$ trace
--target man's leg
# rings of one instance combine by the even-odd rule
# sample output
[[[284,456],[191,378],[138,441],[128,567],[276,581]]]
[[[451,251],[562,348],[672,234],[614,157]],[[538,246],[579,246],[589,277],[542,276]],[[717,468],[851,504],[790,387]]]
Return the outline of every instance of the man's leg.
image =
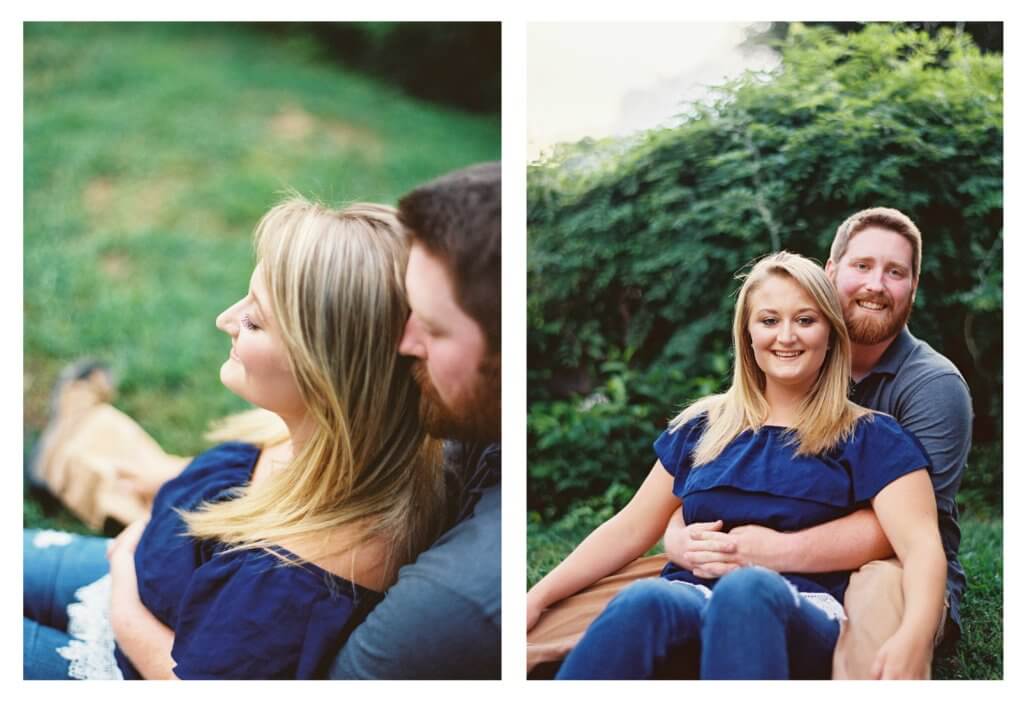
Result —
[[[639,580],[658,576],[667,562],[666,555],[660,554],[639,559],[578,593],[556,604],[545,611],[528,634],[527,647],[527,672],[539,666],[559,662],[571,651],[588,627],[618,593],[631,584]]]
[[[843,627],[833,660],[833,679],[868,679],[875,656],[882,645],[898,628],[903,616],[904,606],[902,587],[902,568],[897,558],[870,562],[852,574],[845,596],[844,605],[848,618]]]
[[[879,649],[898,629],[904,613],[904,599],[902,587],[902,568],[897,558],[870,562],[852,574],[845,596],[844,605],[848,618],[843,627],[833,660],[833,679],[870,679],[872,664]],[[945,614],[935,639],[937,644],[941,641],[939,637],[945,621]]]

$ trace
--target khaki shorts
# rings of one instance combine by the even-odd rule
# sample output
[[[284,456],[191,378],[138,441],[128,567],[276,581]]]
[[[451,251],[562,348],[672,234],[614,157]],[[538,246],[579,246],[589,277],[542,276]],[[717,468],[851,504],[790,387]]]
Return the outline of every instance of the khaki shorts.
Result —
[[[528,634],[527,645],[527,673],[540,664],[562,660],[576,644],[592,621],[602,612],[610,600],[620,591],[637,580],[658,576],[667,562],[666,556],[662,554],[638,559],[617,572],[604,578],[578,593],[559,602],[545,611]]]

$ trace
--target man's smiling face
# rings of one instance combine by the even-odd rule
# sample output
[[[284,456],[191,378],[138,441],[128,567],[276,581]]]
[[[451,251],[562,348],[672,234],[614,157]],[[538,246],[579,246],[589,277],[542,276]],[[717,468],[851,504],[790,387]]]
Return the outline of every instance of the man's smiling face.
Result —
[[[901,235],[881,227],[873,226],[858,232],[851,237],[845,252],[838,262],[829,261],[826,268],[837,289],[852,343],[864,345],[875,345],[891,339],[897,335],[907,323],[916,291],[916,281],[912,273],[913,250],[909,241]]]

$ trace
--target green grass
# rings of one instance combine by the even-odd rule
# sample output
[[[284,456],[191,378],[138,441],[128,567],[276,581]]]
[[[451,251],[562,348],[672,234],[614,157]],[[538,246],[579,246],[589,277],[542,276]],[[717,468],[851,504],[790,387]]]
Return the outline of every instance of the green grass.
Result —
[[[962,604],[963,637],[952,653],[937,657],[933,670],[935,679],[1003,679],[1003,576],[1002,519],[999,515],[984,519],[967,516],[961,520],[962,536],[960,558],[968,577],[968,589]],[[533,513],[528,524],[527,587],[531,586],[566,557],[585,536],[613,513],[610,507],[602,506],[600,500],[593,500],[576,508],[561,519],[551,524],[544,524]],[[651,552],[661,551],[660,546]]]
[[[46,420],[47,394],[62,365],[85,354],[109,361],[121,379],[117,406],[135,418],[169,451],[186,455],[203,449],[202,433],[210,421],[246,406],[222,387],[217,376],[230,344],[213,326],[216,314],[245,293],[252,265],[251,230],[287,187],[332,203],[367,200],[391,203],[418,183],[473,162],[500,158],[500,127],[497,118],[470,115],[414,100],[383,84],[318,61],[307,43],[274,39],[243,26],[163,24],[25,24],[24,123],[24,396],[26,445],[30,446]],[[33,520],[34,508],[26,502],[26,522]]]

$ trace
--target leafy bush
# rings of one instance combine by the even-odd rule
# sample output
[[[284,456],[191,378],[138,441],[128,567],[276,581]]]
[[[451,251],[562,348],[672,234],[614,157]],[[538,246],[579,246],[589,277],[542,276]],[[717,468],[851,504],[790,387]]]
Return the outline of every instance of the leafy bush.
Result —
[[[983,518],[1002,516],[1003,488],[1003,454],[1001,442],[976,446],[971,451],[960,488],[957,495],[957,502],[961,515]]]
[[[625,490],[628,500],[653,463],[652,442],[681,407],[665,388],[674,388],[680,396],[703,396],[719,389],[719,379],[725,375],[728,363],[727,355],[719,354],[716,358],[714,375],[685,380],[677,368],[658,364],[644,371],[632,370],[624,358],[603,362],[598,372],[605,382],[585,398],[533,402],[528,411],[528,446],[531,462],[528,490],[530,507],[540,509],[549,517],[561,512],[578,500],[617,487]]]
[[[781,46],[782,66],[772,74],[751,74],[721,87],[710,101],[692,105],[680,126],[653,130],[632,141],[592,142],[562,147],[553,159],[528,168],[528,437],[531,509],[561,513],[579,495],[593,494],[642,470],[651,462],[649,444],[680,405],[715,388],[728,374],[734,274],[755,258],[783,248],[824,260],[837,226],[852,212],[871,206],[892,205],[911,215],[924,234],[926,251],[911,329],[954,361],[966,377],[975,401],[975,443],[981,445],[1002,439],[1002,68],[1000,55],[982,55],[967,37],[943,30],[935,37],[894,25],[875,24],[849,35],[794,25]],[[624,363],[619,371],[607,368],[609,357]],[[595,392],[609,400],[604,406],[591,404]],[[622,380],[623,392],[611,386],[616,377]]]

